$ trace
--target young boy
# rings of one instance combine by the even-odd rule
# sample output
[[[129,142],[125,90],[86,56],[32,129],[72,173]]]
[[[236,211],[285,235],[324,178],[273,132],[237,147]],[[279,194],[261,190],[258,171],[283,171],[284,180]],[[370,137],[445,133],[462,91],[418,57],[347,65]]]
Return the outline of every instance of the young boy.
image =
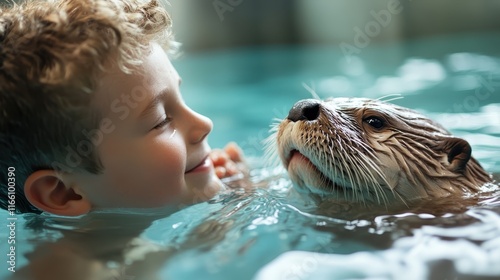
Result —
[[[212,128],[212,122],[207,118],[191,110],[183,101],[179,88],[181,80],[164,51],[173,48],[170,17],[156,0],[57,0],[53,1],[32,1],[2,9],[0,19],[0,166],[0,203],[2,208],[17,212],[45,212],[71,216],[85,214],[94,209],[111,208],[135,208],[176,207],[212,198],[223,186],[218,177],[230,176],[238,172],[233,163],[242,159],[239,150],[235,145],[229,145],[225,151],[211,152],[206,138]]]

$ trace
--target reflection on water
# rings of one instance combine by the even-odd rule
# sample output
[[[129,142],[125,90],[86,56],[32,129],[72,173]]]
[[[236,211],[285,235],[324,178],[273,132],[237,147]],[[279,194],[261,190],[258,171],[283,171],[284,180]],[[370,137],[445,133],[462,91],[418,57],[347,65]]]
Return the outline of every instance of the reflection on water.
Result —
[[[143,230],[150,226],[152,222],[160,216],[157,212],[152,215],[125,213],[94,213],[80,217],[62,217],[45,214],[40,215],[30,214],[23,215],[22,219],[18,220],[18,226],[23,229],[16,235],[17,257],[16,272],[11,274],[9,279],[122,279],[135,279],[133,278],[122,278],[128,274],[142,275],[143,279],[157,279],[152,276],[169,256],[172,250],[163,248],[151,241],[140,237]],[[4,275],[1,279],[7,279]]]

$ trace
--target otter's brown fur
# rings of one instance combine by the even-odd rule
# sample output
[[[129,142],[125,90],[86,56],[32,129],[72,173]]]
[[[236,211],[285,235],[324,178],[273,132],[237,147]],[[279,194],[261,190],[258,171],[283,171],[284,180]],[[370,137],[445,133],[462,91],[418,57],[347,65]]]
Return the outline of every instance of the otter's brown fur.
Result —
[[[274,136],[278,154],[297,190],[330,198],[337,198],[349,201],[390,205],[401,203],[407,204],[417,200],[450,197],[462,197],[477,193],[484,184],[492,181],[492,178],[471,155],[471,146],[464,140],[453,136],[441,126],[418,112],[402,107],[377,100],[362,98],[332,98],[324,101],[316,100],[305,100],[297,102],[287,117],[276,126]]]

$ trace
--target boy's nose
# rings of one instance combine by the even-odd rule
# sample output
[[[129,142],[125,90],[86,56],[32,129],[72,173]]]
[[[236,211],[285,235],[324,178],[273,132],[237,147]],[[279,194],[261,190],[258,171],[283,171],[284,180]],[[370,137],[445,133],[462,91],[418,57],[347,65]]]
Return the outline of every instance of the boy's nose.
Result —
[[[209,118],[191,110],[189,111],[192,115],[191,119],[189,120],[190,124],[190,130],[188,136],[189,142],[195,144],[200,142],[204,140],[211,131],[213,127],[213,123]]]

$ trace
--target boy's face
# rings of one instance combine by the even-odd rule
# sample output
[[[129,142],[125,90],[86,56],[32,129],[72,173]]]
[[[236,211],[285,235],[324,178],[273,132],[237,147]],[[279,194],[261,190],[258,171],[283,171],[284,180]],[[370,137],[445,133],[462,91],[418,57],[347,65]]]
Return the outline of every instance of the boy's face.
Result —
[[[98,83],[94,104],[103,115],[100,131],[102,138],[95,136],[94,142],[104,169],[103,174],[72,174],[72,178],[95,208],[124,207],[153,207],[178,206],[182,204],[189,204],[212,197],[221,187],[221,181],[215,176],[213,164],[208,157],[210,150],[206,137],[212,128],[212,122],[207,118],[193,111],[185,104],[179,91],[180,77],[159,45],[152,44],[150,53],[146,54],[143,63],[134,69],[132,74],[125,74],[116,67],[111,73],[107,73]]]

